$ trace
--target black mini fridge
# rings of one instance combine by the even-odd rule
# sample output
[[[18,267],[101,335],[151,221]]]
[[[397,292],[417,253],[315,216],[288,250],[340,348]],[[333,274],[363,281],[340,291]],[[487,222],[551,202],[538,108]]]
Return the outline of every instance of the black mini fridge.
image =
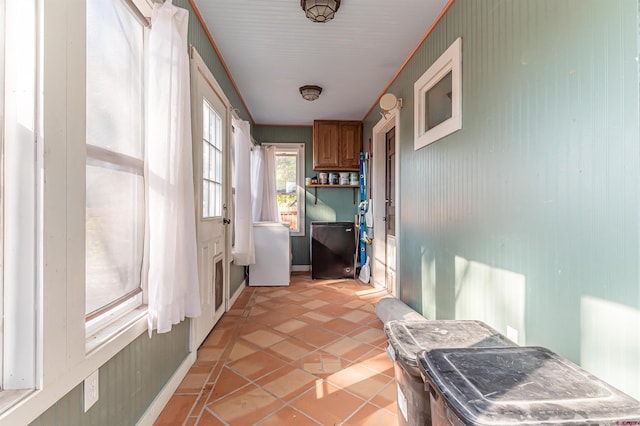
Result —
[[[328,279],[355,278],[355,271],[354,264],[356,244],[355,237],[356,236],[355,225],[353,222],[312,222],[310,226],[311,234],[311,267],[313,279]]]

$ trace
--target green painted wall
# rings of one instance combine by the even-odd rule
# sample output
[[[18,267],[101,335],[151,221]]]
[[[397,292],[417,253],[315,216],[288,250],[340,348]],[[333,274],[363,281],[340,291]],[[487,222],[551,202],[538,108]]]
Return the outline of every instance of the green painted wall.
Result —
[[[86,414],[83,410],[82,383],[75,388],[31,424],[35,426],[68,425],[130,425],[135,424],[188,354],[189,336],[189,321],[183,321],[169,333],[156,335],[151,340],[146,333],[140,336],[122,351],[100,368],[100,379],[99,400]],[[189,21],[188,42],[195,47],[213,74],[234,107],[239,108],[239,115],[244,119],[248,119],[248,115],[242,104],[240,99],[188,1],[189,0],[174,0],[174,5],[189,10]],[[244,279],[244,268],[230,264],[231,295],[239,288]]]
[[[472,318],[484,320],[506,334],[507,325],[518,330],[520,344],[548,346],[632,395],[640,399],[640,339],[639,208],[640,158],[638,42],[638,0],[459,0],[455,2],[388,91],[405,99],[401,113],[400,186],[400,298],[430,318]],[[417,151],[413,149],[413,83],[459,35],[463,41],[463,130]],[[366,118],[364,136],[367,141],[379,116],[377,109]]]
[[[309,226],[311,221],[353,221],[357,212],[357,206],[353,200],[353,190],[349,188],[317,188],[317,203],[316,203],[314,188],[306,188],[306,204],[305,237],[292,236],[293,265],[310,265],[310,233]],[[305,143],[305,177],[317,176],[317,172],[313,171],[312,154],[312,148],[313,130],[311,126],[258,126],[254,128],[254,138],[260,143],[270,142],[275,143]]]
[[[189,329],[189,322],[185,321],[173,327],[171,334],[154,334],[151,340],[146,333],[140,336],[126,348],[99,369],[99,400],[85,414],[83,406],[83,388],[81,383],[32,423],[32,426],[114,425],[132,425],[136,423],[188,353]]]

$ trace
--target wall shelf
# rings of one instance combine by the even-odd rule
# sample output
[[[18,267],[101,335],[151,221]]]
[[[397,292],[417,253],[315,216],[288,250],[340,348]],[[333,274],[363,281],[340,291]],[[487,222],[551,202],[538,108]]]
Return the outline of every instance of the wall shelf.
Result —
[[[305,186],[308,188],[314,188],[314,198],[315,196],[314,204],[317,204],[317,188],[352,188],[353,190],[353,201],[355,205],[356,203],[356,189],[359,189],[360,185],[349,185],[329,184],[310,184]]]

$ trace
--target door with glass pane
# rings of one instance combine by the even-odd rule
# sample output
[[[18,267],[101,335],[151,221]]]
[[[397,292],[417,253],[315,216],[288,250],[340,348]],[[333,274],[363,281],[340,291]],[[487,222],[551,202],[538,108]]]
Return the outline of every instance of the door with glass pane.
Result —
[[[225,101],[214,88],[215,84],[202,71],[203,64],[194,59],[192,66],[196,72],[192,72],[192,97],[194,176],[196,199],[199,281],[202,311],[202,315],[193,321],[193,333],[192,348],[197,348],[204,340],[224,312],[228,289],[226,238],[228,180],[226,176],[228,160],[228,121]]]

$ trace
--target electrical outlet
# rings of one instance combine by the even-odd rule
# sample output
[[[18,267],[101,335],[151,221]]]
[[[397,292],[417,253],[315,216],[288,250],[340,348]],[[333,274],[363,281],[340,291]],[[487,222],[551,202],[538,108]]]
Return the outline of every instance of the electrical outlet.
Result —
[[[507,338],[517,344],[518,344],[518,331],[512,327],[507,325],[506,330],[507,328]]]
[[[99,370],[96,370],[84,380],[83,384],[84,396],[84,412],[87,412],[91,406],[92,406],[98,401],[99,397]]]

